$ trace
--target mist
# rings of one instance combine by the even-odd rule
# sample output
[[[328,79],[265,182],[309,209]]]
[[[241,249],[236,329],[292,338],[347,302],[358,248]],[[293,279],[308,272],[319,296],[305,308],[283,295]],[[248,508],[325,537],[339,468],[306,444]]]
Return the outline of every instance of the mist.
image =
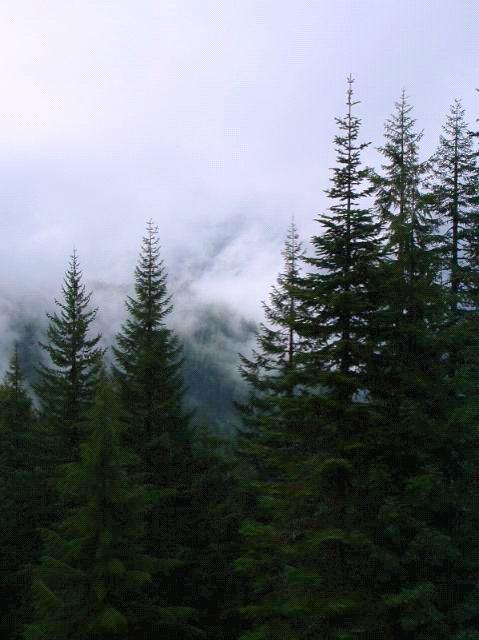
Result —
[[[363,139],[373,141],[363,157],[368,164],[377,164],[383,124],[404,87],[414,106],[419,128],[427,122],[422,148],[425,158],[435,149],[446,112],[454,97],[461,97],[471,123],[479,113],[477,66],[479,41],[475,29],[479,16],[478,3],[461,0],[452,11],[450,2],[385,1],[320,3],[303,0],[222,2],[190,0],[76,3],[24,1],[0,4],[0,76],[3,80],[0,107],[0,370],[4,370],[14,340],[24,340],[25,327],[34,323],[40,336],[46,325],[45,312],[52,311],[72,249],[78,250],[87,288],[94,291],[92,303],[99,308],[97,324],[106,345],[111,345],[125,315],[124,299],[132,292],[133,272],[147,219],[157,223],[175,309],[169,321],[196,356],[209,353],[233,381],[238,380],[238,351],[249,351],[255,326],[262,317],[261,304],[281,267],[281,248],[292,214],[305,241],[316,231],[315,216],[328,205],[325,194],[334,157],[335,117],[343,113],[347,75],[354,74]],[[197,336],[209,336],[204,345]]]

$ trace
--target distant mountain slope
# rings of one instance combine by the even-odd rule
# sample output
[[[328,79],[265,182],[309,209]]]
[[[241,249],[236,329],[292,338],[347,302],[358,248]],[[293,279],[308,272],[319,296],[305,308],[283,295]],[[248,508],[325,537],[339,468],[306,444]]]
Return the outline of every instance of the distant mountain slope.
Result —
[[[222,434],[230,432],[239,424],[233,406],[234,400],[239,400],[245,396],[245,386],[238,372],[238,352],[245,352],[250,348],[256,328],[255,324],[242,318],[232,310],[213,305],[197,307],[187,327],[183,327],[178,332],[184,347],[184,378],[188,390],[186,396],[189,407],[195,410],[195,423],[206,423]],[[27,380],[31,384],[36,380],[35,366],[43,355],[38,343],[45,339],[44,332],[46,324],[43,311],[36,318],[19,308],[13,311],[8,323],[11,328],[10,332],[18,342],[21,360]],[[10,348],[10,344],[3,344],[1,369],[5,369]]]

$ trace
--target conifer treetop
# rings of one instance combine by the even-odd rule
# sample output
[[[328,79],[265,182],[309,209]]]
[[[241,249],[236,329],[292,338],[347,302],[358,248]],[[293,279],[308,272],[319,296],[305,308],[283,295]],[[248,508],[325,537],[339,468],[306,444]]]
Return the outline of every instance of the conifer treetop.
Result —
[[[303,245],[299,238],[297,226],[293,218],[292,218],[284,245],[281,252],[283,260],[283,269],[277,278],[277,284],[273,286],[269,298],[269,303],[263,302],[262,304],[266,319],[269,323],[287,327],[293,323],[296,308],[292,289],[297,284],[300,273],[300,267],[302,259],[304,255]]]
[[[395,104],[395,112],[386,120],[384,133],[385,141],[384,145],[378,149],[383,155],[385,163],[381,165],[384,173],[383,178],[379,182],[379,191],[377,201],[382,218],[389,223],[397,215],[400,224],[405,224],[413,214],[414,206],[418,200],[419,179],[426,168],[425,163],[421,163],[419,159],[419,144],[423,136],[423,132],[415,130],[416,119],[412,115],[413,107],[409,102],[404,88],[400,98]]]
[[[438,148],[431,161],[431,174],[430,187],[435,210],[439,222],[445,226],[441,244],[448,276],[452,310],[456,312],[460,302],[468,288],[467,282],[471,274],[467,274],[466,264],[471,252],[475,253],[475,240],[477,224],[477,213],[479,206],[479,172],[476,149],[465,118],[465,111],[460,100],[456,99],[451,106],[440,136]]]
[[[3,382],[4,387],[12,391],[15,397],[17,397],[24,392],[24,375],[20,363],[18,343],[15,341],[13,354],[10,359],[9,366],[5,374]]]
[[[150,219],[143,239],[139,258],[134,274],[134,295],[127,298],[126,305],[128,313],[117,336],[116,344],[113,348],[115,360],[114,375],[121,388],[122,399],[127,413],[137,429],[144,428],[149,438],[156,432],[168,428],[171,432],[180,430],[178,424],[183,413],[182,408],[183,386],[181,372],[181,347],[176,336],[165,324],[165,318],[172,310],[171,299],[167,290],[167,275],[161,255],[157,226]]]
[[[77,364],[79,355],[85,364],[90,364],[103,354],[103,350],[96,348],[102,336],[98,334],[91,338],[87,338],[87,332],[90,325],[95,319],[97,314],[97,308],[89,309],[92,293],[87,293],[86,288],[82,281],[82,272],[79,266],[78,254],[74,248],[64,279],[62,287],[63,300],[55,299],[55,303],[60,311],[46,314],[50,322],[47,333],[48,343],[39,345],[49,354],[54,365],[60,368],[70,368],[73,364]]]
[[[444,215],[453,208],[453,213],[458,213],[461,208],[477,204],[473,197],[477,199],[478,173],[477,159],[478,155],[465,118],[465,112],[461,100],[455,99],[451,106],[440,136],[438,148],[432,159],[433,174],[434,180],[433,188],[442,214],[441,222],[444,222]],[[451,198],[456,199],[451,202]]]
[[[295,221],[292,218],[281,254],[283,258],[283,268],[270,292],[269,301],[262,303],[265,319],[260,325],[256,338],[258,348],[252,352],[252,360],[240,354],[242,376],[256,388],[267,387],[269,376],[277,382],[276,378],[284,366],[292,367],[296,353],[301,349],[296,330],[299,302],[296,295],[304,252]]]
[[[81,441],[81,424],[85,423],[86,413],[92,402],[104,351],[99,345],[101,338],[100,334],[90,336],[90,329],[98,310],[90,308],[91,293],[87,293],[83,283],[77,252],[73,250],[62,286],[62,300],[54,300],[58,310],[53,313],[48,313],[49,325],[47,331],[47,342],[39,344],[49,356],[50,364],[41,363],[38,368],[39,379],[34,388],[40,400],[42,414],[53,424],[64,440],[62,456],[66,459],[74,458],[78,453],[78,446]]]
[[[12,428],[18,429],[22,421],[31,418],[32,404],[31,400],[25,388],[25,382],[20,360],[18,343],[15,343],[13,353],[10,359],[8,368],[4,376],[0,388],[3,404],[3,418],[11,421]]]
[[[128,297],[126,305],[134,320],[144,325],[146,331],[153,331],[163,325],[163,319],[172,311],[171,298],[167,293],[167,276],[163,261],[160,256],[161,247],[159,239],[158,228],[151,219],[147,222],[146,234],[143,238],[139,259],[134,271],[135,289],[135,297]]]

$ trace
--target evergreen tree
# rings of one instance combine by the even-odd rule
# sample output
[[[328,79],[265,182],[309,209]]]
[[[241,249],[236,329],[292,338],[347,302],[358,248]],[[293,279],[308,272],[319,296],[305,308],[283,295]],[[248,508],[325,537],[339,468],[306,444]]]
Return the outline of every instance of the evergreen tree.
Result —
[[[2,421],[2,425],[5,429],[17,426],[19,427],[18,431],[26,430],[30,427],[33,420],[33,409],[31,400],[25,388],[25,382],[20,363],[18,345],[15,343],[14,352],[9,362],[9,366],[5,374],[1,390],[2,394],[0,408]]]
[[[237,611],[243,600],[245,585],[233,568],[233,563],[237,556],[240,542],[239,531],[241,520],[245,515],[243,508],[243,492],[238,478],[239,465],[227,441],[217,436],[207,427],[197,429],[193,442],[193,452],[194,466],[192,488],[192,526],[195,533],[192,558],[192,577],[191,581],[194,592],[193,605],[199,614],[198,625],[203,631],[206,638],[213,638],[217,640],[229,640],[237,637],[243,623]]]
[[[17,345],[0,389],[0,488],[1,504],[0,563],[2,568],[0,584],[2,604],[0,626],[2,638],[18,638],[30,604],[30,585],[28,568],[37,558],[38,538],[36,528],[44,519],[44,503],[48,498],[45,474],[47,470],[44,464],[45,453],[43,441],[29,395],[26,390],[19,359]]]
[[[303,296],[308,314],[301,327],[301,333],[315,340],[309,355],[312,387],[320,386],[328,390],[320,400],[317,409],[325,415],[326,422],[338,420],[338,416],[352,401],[358,392],[364,390],[366,367],[371,358],[371,340],[372,322],[378,299],[378,271],[383,251],[379,226],[368,204],[373,191],[370,170],[361,164],[361,152],[370,144],[358,142],[361,120],[352,113],[358,102],[353,100],[353,78],[348,78],[347,113],[345,117],[336,119],[340,131],[334,139],[337,155],[337,166],[333,169],[332,186],[326,193],[333,202],[327,214],[319,217],[322,232],[312,238],[314,256],[307,258],[307,263],[314,269],[306,276]],[[362,411],[363,403],[355,402],[352,410]]]
[[[301,263],[304,257],[304,253],[294,221],[292,220],[282,253],[284,268],[277,278],[277,285],[272,288],[269,303],[263,303],[265,322],[261,323],[257,336],[257,347],[250,358],[240,354],[242,378],[249,384],[251,392],[248,403],[239,407],[246,429],[242,432],[241,445],[242,454],[246,456],[249,449],[253,460],[258,455],[257,447],[268,446],[269,426],[273,431],[271,438],[274,443],[278,435],[278,420],[287,419],[288,407],[292,408],[296,405],[291,402],[299,381],[298,373],[299,367],[298,356],[305,351],[305,344],[298,334],[299,311],[300,303],[298,296]]]
[[[350,76],[348,84],[345,116],[336,119],[339,132],[335,137],[336,162],[327,194],[332,203],[327,213],[317,218],[322,230],[312,240],[314,255],[305,259],[311,269],[304,279],[300,293],[303,306],[298,332],[309,345],[303,361],[305,393],[300,405],[302,418],[289,426],[296,440],[297,462],[284,493],[284,506],[289,529],[285,537],[288,568],[285,578],[288,597],[284,604],[286,626],[292,638],[305,638],[315,634],[333,638],[351,638],[378,624],[370,616],[374,595],[369,585],[374,545],[369,529],[371,514],[361,490],[361,479],[370,472],[368,457],[363,453],[364,441],[372,410],[368,397],[368,376],[377,341],[379,286],[383,251],[380,226],[371,208],[372,187],[370,170],[362,164],[361,154],[368,145],[359,139],[361,121],[354,113],[353,80]]]
[[[431,304],[431,295],[435,295],[438,289],[431,286],[440,268],[440,253],[437,248],[438,238],[437,232],[438,220],[431,217],[421,186],[427,167],[425,163],[419,160],[419,144],[423,134],[415,131],[415,121],[411,114],[412,109],[403,90],[400,101],[395,104],[395,111],[385,126],[385,144],[380,150],[383,156],[382,174],[377,177],[376,205],[387,232],[387,242],[389,273],[385,275],[385,290],[390,292],[390,300],[386,297],[392,326],[396,329],[396,353],[408,353],[414,350],[416,338],[415,325],[423,319],[425,307]]]
[[[442,245],[444,264],[447,271],[447,284],[451,297],[451,308],[453,315],[457,316],[458,309],[473,304],[469,294],[472,277],[474,273],[469,269],[471,249],[473,251],[477,222],[477,211],[479,204],[479,171],[477,163],[477,154],[464,115],[465,113],[460,101],[456,100],[452,105],[441,135],[438,149],[433,159],[433,192],[435,209],[444,228]]]
[[[168,605],[182,606],[193,599],[190,571],[191,565],[191,545],[195,542],[191,524],[191,476],[193,467],[190,440],[189,418],[183,407],[184,390],[181,373],[181,348],[177,338],[164,322],[172,307],[167,291],[167,276],[161,259],[157,227],[150,221],[143,242],[138,264],[135,270],[135,296],[127,299],[128,317],[117,337],[117,346],[113,348],[116,364],[114,372],[127,425],[126,440],[138,457],[139,463],[134,473],[147,488],[149,507],[145,537],[146,549],[161,554],[165,568],[171,567],[170,577],[157,578],[151,589],[152,600]]]
[[[298,402],[298,391],[302,382],[300,358],[307,346],[297,333],[301,304],[297,294],[301,276],[301,264],[304,253],[295,224],[292,220],[282,253],[284,267],[271,291],[268,303],[263,303],[265,322],[261,323],[257,335],[257,347],[249,358],[241,354],[241,374],[251,387],[248,402],[238,406],[245,427],[238,436],[237,449],[240,457],[239,474],[239,503],[243,506],[239,515],[243,517],[241,529],[241,557],[236,559],[235,567],[243,582],[244,597],[239,598],[239,610],[249,621],[256,633],[264,633],[262,623],[267,619],[270,626],[275,624],[275,612],[270,611],[275,605],[281,583],[281,548],[271,536],[285,524],[278,518],[281,501],[273,499],[275,488],[289,476],[286,470],[288,464],[292,467],[295,461],[295,441],[291,442],[290,423],[301,421],[301,406]]]
[[[438,213],[442,224],[441,246],[443,253],[446,295],[448,307],[441,333],[441,343],[443,347],[449,385],[448,441],[445,445],[449,454],[442,467],[451,491],[456,497],[455,507],[450,505],[440,524],[447,530],[451,530],[450,521],[455,522],[452,530],[454,546],[459,550],[461,561],[455,563],[453,572],[449,567],[449,589],[453,596],[455,604],[452,626],[458,630],[457,638],[474,637],[479,618],[477,573],[479,569],[477,547],[478,541],[477,476],[478,452],[477,425],[479,353],[477,347],[477,327],[479,271],[478,251],[479,173],[474,137],[468,129],[461,102],[457,99],[451,107],[440,140],[439,147],[433,159],[433,206]]]
[[[439,398],[431,397],[435,389],[441,393],[445,390],[442,383],[443,369],[441,364],[437,333],[444,319],[444,297],[438,282],[438,276],[441,266],[440,239],[438,232],[438,221],[432,218],[421,185],[427,166],[419,160],[419,144],[422,134],[415,132],[415,121],[411,114],[412,109],[403,91],[394,113],[385,125],[385,144],[380,150],[385,160],[381,176],[376,176],[377,190],[376,205],[387,230],[387,258],[382,277],[382,311],[376,357],[371,368],[375,375],[369,377],[373,397],[378,397],[390,419],[393,414],[400,425],[403,413],[410,414],[411,421],[410,428],[414,430],[432,409],[432,404]],[[443,406],[443,402],[438,402],[436,410]]]
[[[307,261],[315,267],[299,290],[302,310],[297,325],[300,336],[310,344],[301,358],[301,379],[292,400],[301,419],[276,421],[276,433],[265,416],[261,427],[277,448],[257,449],[257,460],[266,480],[256,483],[263,512],[243,526],[245,550],[236,567],[250,577],[254,590],[251,604],[244,609],[254,622],[245,639],[382,637],[393,640],[463,637],[473,629],[477,608],[476,574],[477,516],[472,497],[476,485],[473,470],[477,464],[477,429],[471,429],[471,403],[457,401],[451,409],[442,330],[448,303],[438,283],[438,234],[420,187],[424,169],[418,158],[418,139],[404,94],[387,126],[383,175],[376,176],[377,204],[387,236],[383,250],[380,229],[368,208],[357,204],[370,195],[369,187],[359,187],[369,175],[359,169],[358,120],[352,117],[352,85],[348,87],[348,115],[337,122],[346,133],[337,137],[338,166],[333,175],[331,217],[320,218],[325,233],[312,239],[316,255]],[[464,369],[457,398],[465,398],[471,383]]]
[[[373,531],[382,563],[379,595],[383,601],[384,628],[395,638],[450,638],[457,629],[457,611],[466,583],[470,589],[470,571],[463,562],[464,534],[471,522],[464,496],[476,455],[476,433],[466,427],[471,412],[457,399],[463,396],[464,386],[455,397],[451,393],[450,366],[445,358],[444,325],[451,299],[440,286],[441,242],[437,220],[431,217],[428,199],[420,189],[426,166],[419,161],[420,134],[416,133],[410,106],[403,94],[392,117],[386,122],[383,173],[377,180],[377,206],[388,229],[387,258],[383,275],[382,311],[375,357],[370,368],[369,387],[371,403],[378,415],[367,439],[367,452],[380,483],[368,483],[365,489],[375,505],[376,525]]]
[[[97,335],[90,337],[90,327],[96,317],[97,309],[89,309],[91,293],[86,293],[76,252],[73,252],[62,289],[63,301],[54,300],[60,311],[47,315],[50,322],[47,333],[48,342],[41,345],[52,364],[41,364],[38,371],[40,380],[34,387],[40,401],[41,415],[60,440],[60,460],[65,461],[73,460],[78,456],[79,446],[84,436],[84,425],[87,412],[92,403],[102,357],[104,351],[98,346],[101,336]]]
[[[60,489],[74,505],[66,517],[53,528],[43,530],[44,546],[42,561],[35,574],[34,585],[36,616],[33,622],[26,627],[25,638],[31,640],[49,638],[101,640],[115,638],[145,638],[169,628],[172,618],[177,619],[180,612],[151,607],[145,592],[155,568],[154,560],[144,554],[141,543],[146,505],[144,490],[128,479],[128,469],[134,462],[134,456],[120,444],[121,427],[117,416],[116,401],[109,385],[104,380],[99,389],[90,417],[90,436],[81,446],[80,461],[65,465]]]
[[[140,458],[145,464],[150,475],[157,473],[155,456],[162,447],[168,448],[167,440],[184,438],[187,430],[188,418],[183,408],[183,398],[184,390],[181,373],[181,347],[176,336],[165,324],[165,318],[172,311],[171,300],[167,292],[167,275],[161,258],[157,227],[150,221],[147,226],[147,234],[144,239],[138,265],[135,269],[135,297],[129,297],[126,302],[128,317],[117,337],[117,346],[113,349],[116,362],[115,373],[125,408],[130,420],[135,423],[135,429],[131,436],[139,450]]]
[[[361,514],[359,488],[355,479],[364,473],[360,451],[364,425],[368,418],[369,406],[361,397],[365,390],[367,365],[372,357],[373,320],[377,302],[377,278],[382,250],[379,227],[367,205],[371,190],[368,170],[361,165],[361,153],[365,146],[358,141],[360,121],[353,113],[353,81],[349,77],[346,116],[337,120],[339,132],[335,139],[337,162],[328,196],[333,200],[328,214],[319,218],[324,233],[312,239],[316,255],[306,260],[314,269],[303,279],[294,294],[301,300],[295,326],[306,348],[297,358],[299,382],[290,401],[292,409],[285,420],[278,420],[266,433],[275,434],[275,442],[269,453],[259,451],[259,463],[264,468],[276,467],[276,473],[260,483],[260,502],[267,511],[258,521],[246,523],[243,529],[247,551],[237,564],[238,568],[253,576],[258,604],[252,603],[245,611],[259,624],[244,638],[353,638],[364,626],[374,598],[369,590],[368,557],[371,545],[365,529],[366,514]]]

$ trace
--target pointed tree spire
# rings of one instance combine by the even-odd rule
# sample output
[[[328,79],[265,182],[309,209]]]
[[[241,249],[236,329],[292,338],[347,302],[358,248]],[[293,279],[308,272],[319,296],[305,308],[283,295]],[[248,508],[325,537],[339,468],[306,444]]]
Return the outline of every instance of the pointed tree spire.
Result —
[[[263,302],[263,309],[266,322],[261,324],[257,339],[260,350],[253,353],[256,364],[242,356],[243,372],[246,379],[251,382],[247,370],[256,370],[261,361],[268,360],[268,369],[274,377],[278,370],[287,365],[292,368],[296,353],[299,347],[297,332],[298,308],[297,289],[300,275],[301,263],[304,253],[295,222],[292,218],[282,252],[283,262],[283,269],[277,279],[277,284],[273,286],[269,298],[269,303]],[[272,364],[275,359],[276,365]]]
[[[14,350],[9,363],[9,366],[4,376],[3,387],[9,398],[15,410],[24,409],[29,408],[31,412],[31,401],[25,390],[25,384],[24,375],[20,364],[20,360],[18,343],[16,341],[14,345]]]
[[[165,324],[165,320],[172,309],[171,300],[167,290],[167,274],[160,253],[160,246],[157,226],[150,220],[143,240],[138,263],[135,269],[135,295],[127,298],[126,304],[128,315],[117,337],[117,344],[113,349],[116,363],[115,375],[120,387],[126,410],[135,424],[135,433],[133,437],[138,441],[157,437],[159,433],[174,433],[184,428],[186,417],[182,406],[184,390],[181,373],[181,348],[175,335]]]
[[[183,408],[183,394],[181,346],[173,331],[166,326],[165,320],[172,308],[167,289],[167,274],[161,257],[157,226],[149,221],[135,272],[134,294],[125,301],[128,314],[117,337],[117,343],[113,350],[115,359],[114,373],[126,425],[125,440],[138,457],[138,464],[132,468],[133,478],[139,478],[146,486],[149,505],[144,542],[147,551],[160,555],[165,568],[165,575],[155,578],[155,585],[151,592],[152,600],[159,606],[178,607],[178,624],[182,624],[180,610],[191,597],[186,595],[189,582],[178,577],[176,573],[185,564],[180,558],[193,540],[188,511],[190,497],[192,467],[189,425],[189,417]]]
[[[272,375],[266,403],[258,404],[255,417],[259,435],[250,439],[249,451],[259,472],[252,485],[259,492],[256,519],[250,518],[243,525],[244,555],[237,562],[238,569],[250,577],[252,586],[251,606],[244,608],[252,620],[251,638],[353,637],[355,628],[365,628],[369,600],[368,583],[357,559],[368,557],[364,517],[355,500],[360,478],[367,475],[367,465],[360,455],[364,430],[369,418],[370,406],[357,397],[365,388],[367,367],[372,355],[377,307],[377,279],[381,264],[382,245],[379,225],[369,204],[372,189],[369,170],[362,164],[361,153],[367,145],[359,140],[360,119],[354,114],[353,79],[349,76],[346,94],[346,114],[336,120],[339,131],[334,140],[337,158],[328,192],[331,203],[328,211],[319,217],[320,231],[312,239],[314,255],[305,259],[311,270],[293,288],[298,299],[295,326],[302,349],[296,361],[296,386],[291,397],[281,398],[281,389]]]
[[[382,253],[380,227],[369,204],[373,189],[370,170],[362,164],[361,153],[370,145],[359,140],[361,120],[353,111],[359,102],[353,99],[353,78],[349,75],[346,96],[346,115],[335,119],[339,130],[334,139],[336,154],[336,166],[332,169],[331,186],[326,192],[331,202],[329,210],[318,218],[321,228],[320,232],[312,238],[314,256],[307,258],[307,262],[312,268],[304,281],[305,303],[309,311],[302,327],[316,343],[312,355],[314,362],[335,373],[326,373],[322,383],[339,394],[338,399],[340,404],[349,399],[360,389],[363,383],[361,376],[368,358],[370,346],[366,339],[370,330],[369,321],[374,304],[373,299],[377,294],[375,277]],[[316,378],[310,382],[317,385],[321,374],[313,364],[311,371]]]
[[[389,327],[383,326],[384,336],[390,329],[392,357],[402,354],[399,359],[405,364],[409,354],[417,351],[421,323],[427,322],[426,315],[431,320],[433,313],[441,313],[441,293],[436,283],[441,265],[438,230],[438,220],[432,216],[423,189],[423,185],[427,164],[419,159],[419,146],[423,133],[416,131],[416,122],[412,115],[412,108],[404,90],[392,115],[386,122],[384,134],[385,142],[379,150],[384,158],[381,175],[375,175],[376,191],[376,207],[385,227],[387,239],[387,271],[384,275],[384,290],[387,303],[386,323]]]
[[[395,104],[395,110],[385,125],[385,143],[379,150],[383,156],[382,175],[378,181],[376,202],[379,212],[389,229],[388,237],[390,250],[396,254],[399,262],[413,259],[412,251],[420,243],[427,227],[423,228],[424,218],[424,211],[421,207],[420,181],[426,169],[426,165],[419,160],[419,145],[423,134],[415,130],[416,121],[412,115],[413,107],[409,102],[404,89],[400,98]],[[406,273],[410,273],[405,263]]]
[[[278,276],[276,285],[272,287],[268,303],[263,302],[265,321],[261,323],[256,336],[257,346],[250,357],[240,354],[241,366],[240,371],[243,378],[250,386],[250,395],[247,403],[239,406],[246,429],[241,436],[240,448],[243,454],[257,458],[261,448],[263,452],[270,446],[275,447],[275,441],[282,438],[286,429],[282,429],[278,424],[288,423],[288,411],[289,399],[293,397],[295,388],[299,381],[298,377],[300,366],[298,359],[305,348],[304,342],[298,335],[298,324],[300,300],[297,295],[304,252],[294,220],[292,219],[282,251],[283,268]],[[271,437],[270,431],[277,434]]]
[[[98,310],[90,308],[91,293],[87,293],[83,282],[77,254],[74,249],[62,286],[62,300],[54,300],[58,310],[52,314],[48,313],[49,324],[47,332],[47,342],[40,345],[50,361],[49,365],[42,363],[39,368],[39,381],[35,386],[35,390],[40,399],[41,413],[63,439],[63,457],[67,460],[76,458],[83,435],[83,425],[87,411],[92,404],[96,382],[104,350],[98,346],[101,338],[99,334],[90,336],[90,330]]]
[[[465,111],[460,100],[456,100],[452,104],[440,137],[438,149],[432,159],[432,190],[435,208],[440,222],[444,227],[441,245],[451,300],[451,310],[456,314],[459,307],[473,302],[467,292],[471,287],[471,274],[467,262],[475,244],[474,239],[476,232],[479,204],[479,168],[477,162],[477,153],[465,117]]]

